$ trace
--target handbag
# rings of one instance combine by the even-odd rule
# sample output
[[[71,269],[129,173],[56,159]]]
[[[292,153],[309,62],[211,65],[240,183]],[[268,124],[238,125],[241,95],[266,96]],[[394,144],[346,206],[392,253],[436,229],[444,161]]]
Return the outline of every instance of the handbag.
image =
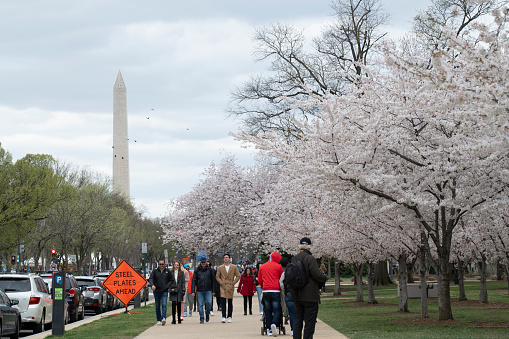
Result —
[[[170,294],[176,294],[178,293],[178,289],[177,287],[173,287],[171,288],[170,289]]]

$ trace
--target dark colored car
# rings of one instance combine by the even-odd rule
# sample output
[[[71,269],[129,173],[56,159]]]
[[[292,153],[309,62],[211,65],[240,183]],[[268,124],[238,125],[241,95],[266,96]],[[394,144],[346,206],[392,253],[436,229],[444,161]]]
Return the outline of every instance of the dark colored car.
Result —
[[[21,323],[21,318],[19,310],[13,306],[18,304],[20,302],[17,300],[11,300],[4,292],[0,290],[0,337],[8,336],[13,339],[19,338],[19,334]]]
[[[76,280],[73,275],[66,274],[66,286],[68,309],[70,316],[71,322],[73,322],[84,319],[85,313],[84,297],[81,288]]]

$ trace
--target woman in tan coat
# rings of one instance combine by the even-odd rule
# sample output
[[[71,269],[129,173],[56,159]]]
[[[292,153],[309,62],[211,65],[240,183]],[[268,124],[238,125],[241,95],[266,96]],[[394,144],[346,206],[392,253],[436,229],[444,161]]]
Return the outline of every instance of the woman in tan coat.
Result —
[[[230,261],[231,260],[230,255],[227,253],[223,255],[224,264],[218,267],[216,275],[216,279],[220,285],[221,300],[222,308],[222,322],[226,323],[226,316],[230,324],[232,322],[233,304],[234,285],[239,281],[241,276],[237,266],[231,264]],[[226,311],[226,300],[228,300],[228,314]]]

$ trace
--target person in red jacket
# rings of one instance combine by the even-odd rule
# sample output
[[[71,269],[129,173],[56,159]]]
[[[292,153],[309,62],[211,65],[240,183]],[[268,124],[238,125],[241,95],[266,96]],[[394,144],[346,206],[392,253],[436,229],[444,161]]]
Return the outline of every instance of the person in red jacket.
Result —
[[[260,266],[258,277],[259,283],[263,290],[264,310],[267,327],[270,323],[270,329],[268,333],[269,336],[277,336],[278,334],[277,327],[280,316],[280,308],[281,298],[279,280],[283,272],[283,270],[279,262],[282,258],[280,254],[276,252],[271,253],[271,254],[268,262]]]
[[[244,315],[247,315],[247,305],[249,302],[249,315],[252,315],[252,297],[256,291],[256,287],[254,282],[254,278],[252,270],[250,267],[247,267],[242,275],[237,290],[238,294],[239,293],[243,296],[244,300]]]

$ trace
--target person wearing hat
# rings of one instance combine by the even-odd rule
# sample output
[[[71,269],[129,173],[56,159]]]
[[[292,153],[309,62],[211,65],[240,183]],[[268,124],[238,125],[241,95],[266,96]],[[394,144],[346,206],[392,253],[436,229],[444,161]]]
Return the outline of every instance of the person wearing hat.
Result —
[[[212,297],[215,293],[214,294],[215,281],[216,281],[214,272],[213,272],[212,268],[207,265],[207,261],[205,257],[201,257],[200,264],[195,270],[193,276],[191,289],[193,297],[197,296],[198,305],[198,309],[200,317],[200,324],[204,324],[204,321],[209,322],[211,304],[212,304]]]
[[[187,317],[187,316],[191,317],[192,315],[193,306],[194,302],[194,298],[192,295],[192,285],[193,273],[190,269],[190,265],[187,263],[185,264],[184,265],[184,269],[187,271],[189,276],[189,280],[187,284],[187,289],[185,298],[184,313],[183,317]],[[189,306],[189,312],[187,312],[188,304]]]
[[[300,251],[295,257],[296,260],[302,261],[308,280],[305,286],[298,290],[289,289],[294,303],[294,314],[293,337],[298,339],[303,338],[308,339],[313,338],[318,310],[318,306],[320,302],[320,291],[321,285],[328,279],[320,270],[316,260],[311,253],[311,240],[305,237],[300,240]],[[305,322],[305,328],[303,325]]]

